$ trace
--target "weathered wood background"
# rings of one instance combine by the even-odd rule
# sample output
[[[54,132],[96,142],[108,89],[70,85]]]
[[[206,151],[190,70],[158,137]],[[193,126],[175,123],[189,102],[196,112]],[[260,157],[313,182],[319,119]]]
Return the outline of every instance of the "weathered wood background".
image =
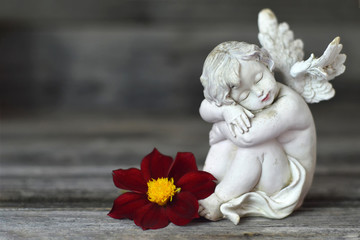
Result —
[[[197,114],[197,109],[202,97],[202,87],[199,81],[204,60],[209,52],[220,42],[234,40],[258,43],[257,14],[262,8],[269,7],[277,14],[280,22],[287,21],[295,32],[295,37],[303,39],[305,44],[306,58],[313,52],[319,57],[333,38],[340,35],[344,46],[344,51],[348,56],[346,72],[343,76],[348,86],[358,83],[360,55],[360,20],[358,0],[348,0],[340,3],[336,0],[277,1],[199,0],[170,1],[166,0],[140,0],[126,1],[104,0],[53,1],[41,0],[0,1],[0,90],[2,111],[12,112],[16,110],[36,111],[41,110],[122,112],[126,111],[149,112],[182,112],[186,114]]]
[[[175,1],[115,1],[109,0],[71,1],[17,0],[13,1],[0,1],[0,101],[1,105],[0,134],[0,239],[192,239],[200,237],[206,239],[235,239],[242,238],[269,239],[360,239],[360,93],[360,46],[360,13],[358,1],[252,1],[219,0]],[[121,221],[110,218],[106,215],[120,191],[113,186],[111,171],[118,168],[138,167],[143,157],[155,147],[165,154],[173,156],[180,151],[190,151],[195,154],[199,167],[203,164],[208,148],[207,138],[210,125],[203,122],[198,115],[198,108],[202,98],[202,88],[199,82],[203,61],[210,50],[218,43],[228,40],[241,40],[257,43],[257,12],[264,7],[271,7],[281,21],[288,21],[296,36],[304,40],[308,56],[312,52],[319,55],[336,35],[340,35],[348,58],[346,73],[333,82],[338,94],[333,100],[311,106],[318,132],[318,162],[313,186],[302,208],[284,220],[272,220],[261,218],[244,218],[237,227],[228,221],[210,222],[200,219],[185,227],[170,225],[165,229],[153,231],[143,231],[128,220]]]

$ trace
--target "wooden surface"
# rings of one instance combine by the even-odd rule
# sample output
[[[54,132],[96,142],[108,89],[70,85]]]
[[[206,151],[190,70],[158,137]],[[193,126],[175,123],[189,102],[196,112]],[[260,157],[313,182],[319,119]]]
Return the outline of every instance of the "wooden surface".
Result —
[[[359,107],[356,102],[351,105],[333,101],[312,106],[318,132],[318,162],[313,185],[302,208],[284,220],[271,220],[257,217],[243,218],[237,227],[229,221],[209,222],[200,218],[184,228],[170,224],[167,228],[154,231],[143,231],[128,220],[116,220],[107,216],[113,201],[121,192],[112,184],[111,170],[119,168],[138,167],[141,159],[155,147],[165,154],[174,156],[179,151],[192,151],[201,167],[208,149],[207,136],[210,125],[205,123],[197,116],[166,115],[162,116],[139,115],[135,116],[84,115],[76,114],[35,115],[30,117],[6,118],[1,120],[0,209],[0,239],[192,239],[198,238],[211,239],[233,239],[242,237],[260,239],[360,239],[360,138],[359,113],[342,119],[338,111],[348,112]]]

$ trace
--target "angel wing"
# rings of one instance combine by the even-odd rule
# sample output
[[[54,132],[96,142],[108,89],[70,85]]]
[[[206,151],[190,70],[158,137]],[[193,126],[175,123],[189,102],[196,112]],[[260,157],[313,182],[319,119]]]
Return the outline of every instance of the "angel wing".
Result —
[[[259,14],[258,20],[259,32],[258,37],[261,44],[269,53],[273,58],[275,65],[275,69],[281,72],[284,76],[285,83],[296,91],[309,103],[315,103],[324,100],[328,100],[334,96],[335,91],[329,81],[341,74],[345,71],[344,63],[346,59],[346,54],[340,54],[342,48],[342,44],[340,44],[340,38],[336,37],[328,46],[323,54],[320,58],[316,58],[313,54],[305,61],[303,59],[304,55],[302,39],[294,39],[294,34],[290,29],[288,24],[284,22],[279,24],[274,13],[269,9],[264,9]]]

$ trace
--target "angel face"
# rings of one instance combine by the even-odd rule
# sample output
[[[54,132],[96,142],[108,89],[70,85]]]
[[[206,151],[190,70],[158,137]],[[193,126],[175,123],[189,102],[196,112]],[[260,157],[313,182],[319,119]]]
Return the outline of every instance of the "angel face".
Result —
[[[265,65],[259,62],[255,61],[241,61],[240,78],[240,82],[239,86],[232,87],[230,92],[230,96],[235,102],[248,109],[253,111],[260,110],[272,104],[279,91],[279,88],[275,79],[273,75]]]

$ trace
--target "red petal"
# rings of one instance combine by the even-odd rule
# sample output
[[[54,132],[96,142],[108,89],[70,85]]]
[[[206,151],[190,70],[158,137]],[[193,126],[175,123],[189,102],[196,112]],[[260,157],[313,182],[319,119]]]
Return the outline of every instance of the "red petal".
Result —
[[[142,227],[143,230],[150,229],[157,229],[165,227],[169,224],[169,220],[166,214],[165,208],[153,203],[149,203],[138,210],[134,218],[134,221],[136,225]]]
[[[177,225],[181,225],[180,226],[188,224],[192,219],[197,218],[199,217],[198,213],[198,209],[199,207],[197,199],[191,193],[187,192],[181,192],[176,195],[176,196],[166,209],[167,216],[169,217],[170,221]]]
[[[188,173],[179,179],[179,180],[176,184],[177,187],[180,187],[182,192],[185,191],[192,193],[197,199],[203,199],[209,196],[214,192],[216,185],[217,184],[213,181],[217,181],[215,177],[209,173],[204,171],[199,171],[195,172],[192,172]]]
[[[174,179],[175,185],[179,179],[184,175],[189,172],[193,171],[197,171],[197,167],[195,158],[193,154],[189,152],[178,152],[174,162],[173,163],[169,172],[169,177],[173,177]]]
[[[167,177],[168,172],[171,165],[173,161],[171,157],[163,155],[155,148],[154,149],[151,153],[144,157],[141,164],[141,169],[143,176],[147,183],[151,178],[155,179],[163,177]]]
[[[118,219],[126,218],[133,219],[135,214],[136,210],[145,205],[149,203],[146,196],[147,195],[130,192],[121,195],[116,199],[115,200],[113,206],[111,210],[108,214],[110,217]]]
[[[113,172],[113,179],[115,186],[122,189],[134,191],[134,192],[145,193],[147,192],[147,184],[144,179],[140,170],[135,168],[131,168],[126,170],[121,169],[115,170]]]

